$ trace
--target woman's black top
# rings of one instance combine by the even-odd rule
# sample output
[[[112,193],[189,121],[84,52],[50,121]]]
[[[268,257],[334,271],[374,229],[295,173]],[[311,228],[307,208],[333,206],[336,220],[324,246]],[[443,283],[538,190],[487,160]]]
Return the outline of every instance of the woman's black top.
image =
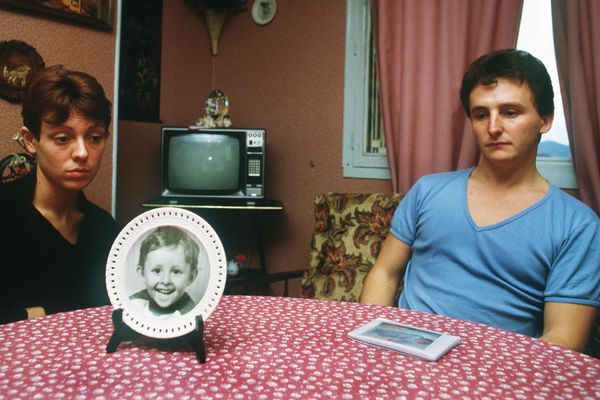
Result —
[[[108,254],[119,229],[116,223],[110,214],[87,200],[81,191],[78,200],[78,207],[84,214],[79,231],[79,236],[76,244],[69,243],[32,204],[36,178],[34,172],[16,181],[0,185],[0,268],[3,287],[0,291],[0,323],[10,322],[26,318],[25,307],[42,306],[47,314],[109,304],[105,282],[105,270]]]

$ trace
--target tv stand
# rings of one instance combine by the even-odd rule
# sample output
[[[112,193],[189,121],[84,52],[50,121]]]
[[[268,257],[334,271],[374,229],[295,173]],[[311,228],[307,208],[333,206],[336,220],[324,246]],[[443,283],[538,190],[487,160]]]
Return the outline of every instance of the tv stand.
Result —
[[[244,199],[216,198],[192,198],[178,197],[174,198],[164,197],[156,197],[146,201],[141,204],[142,207],[150,208],[163,207],[179,207],[192,210],[197,209],[225,209],[252,210],[283,210],[283,206],[280,200],[276,200],[259,198],[255,199],[250,198]]]
[[[183,208],[196,213],[206,219],[209,223],[221,220],[226,217],[236,213],[236,218],[241,215],[251,213],[255,233],[260,264],[259,268],[243,268],[238,275],[229,275],[226,284],[225,293],[231,294],[234,287],[242,287],[251,294],[255,294],[258,286],[263,294],[267,294],[269,281],[265,277],[267,276],[266,257],[264,247],[261,219],[267,211],[269,213],[283,210],[283,205],[280,200],[266,199],[233,199],[211,198],[184,198],[154,197],[140,204],[144,208],[172,207]],[[228,262],[236,254],[227,254]],[[219,229],[213,226],[218,234]]]

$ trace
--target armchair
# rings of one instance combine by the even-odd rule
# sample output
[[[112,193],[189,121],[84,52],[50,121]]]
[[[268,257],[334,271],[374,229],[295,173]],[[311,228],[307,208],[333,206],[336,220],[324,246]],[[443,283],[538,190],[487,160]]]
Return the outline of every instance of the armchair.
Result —
[[[389,195],[377,193],[367,194],[354,194],[326,193],[316,197],[314,204],[315,225],[307,267],[302,276],[301,291],[303,297],[358,302],[366,276],[376,259],[390,227],[393,214],[402,197],[398,194]]]

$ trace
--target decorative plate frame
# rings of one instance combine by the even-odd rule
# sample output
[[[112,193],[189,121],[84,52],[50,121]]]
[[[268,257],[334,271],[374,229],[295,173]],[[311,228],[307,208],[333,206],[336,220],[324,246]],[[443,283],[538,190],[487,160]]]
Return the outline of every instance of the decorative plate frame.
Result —
[[[24,90],[32,76],[38,71],[45,67],[43,59],[31,45],[19,40],[7,40],[5,41],[0,41],[0,97],[12,103],[21,103],[24,94]]]
[[[196,329],[196,316],[200,314],[205,322],[217,306],[224,291],[226,279],[226,256],[220,239],[210,224],[196,214],[182,208],[162,207],[145,212],[136,217],[123,228],[112,245],[107,262],[106,273],[106,285],[110,301],[114,308],[123,310],[123,322],[136,332],[151,338],[164,339],[182,336]],[[202,260],[198,259],[198,275],[186,290],[196,305],[191,311],[164,318],[148,314],[129,297],[143,288],[141,280],[137,278],[137,266],[141,243],[154,231],[161,226],[173,226],[184,232],[200,246],[200,256],[205,249],[205,266],[202,265]]]
[[[271,22],[275,16],[277,8],[276,0],[255,0],[252,9],[252,17],[255,23],[259,25],[265,25]]]

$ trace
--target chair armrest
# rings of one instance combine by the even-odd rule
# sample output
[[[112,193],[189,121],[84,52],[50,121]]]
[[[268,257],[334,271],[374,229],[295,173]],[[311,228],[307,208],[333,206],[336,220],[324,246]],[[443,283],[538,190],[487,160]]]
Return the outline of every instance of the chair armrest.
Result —
[[[266,282],[271,283],[271,282],[284,281],[291,280],[289,279],[301,278],[304,272],[304,270],[296,270],[292,271],[288,271],[275,273],[266,274],[265,277]]]

